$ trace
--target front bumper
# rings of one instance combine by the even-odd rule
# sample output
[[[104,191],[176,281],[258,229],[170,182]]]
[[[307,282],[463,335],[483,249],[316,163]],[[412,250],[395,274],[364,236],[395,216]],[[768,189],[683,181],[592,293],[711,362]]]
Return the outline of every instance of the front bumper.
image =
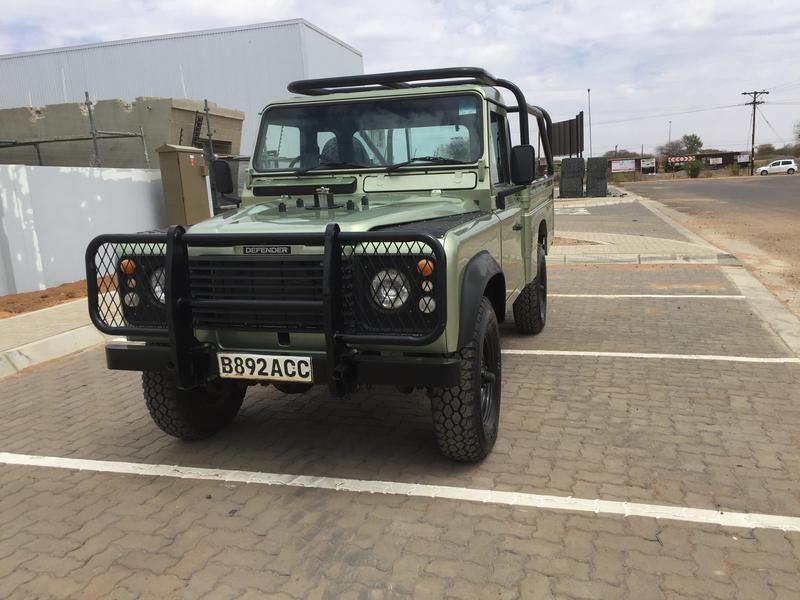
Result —
[[[448,387],[458,385],[461,373],[460,359],[456,356],[385,356],[356,354],[341,357],[335,369],[331,369],[327,358],[318,355],[312,358],[315,383],[335,384],[342,391],[352,388],[353,384],[425,387]],[[175,372],[170,346],[114,342],[106,345],[106,360],[109,368],[119,370]],[[210,347],[194,348],[191,354],[192,368],[198,375],[199,380],[213,379],[218,373],[215,351]]]
[[[292,323],[256,323],[263,314],[272,316],[302,307],[318,315],[325,348],[315,366],[316,382],[327,382],[333,392],[340,395],[352,388],[354,383],[426,386],[457,385],[460,369],[458,359],[405,351],[430,345],[443,335],[447,321],[446,280],[446,258],[440,241],[428,234],[401,232],[341,232],[337,224],[328,224],[324,233],[282,234],[188,234],[180,227],[171,227],[166,233],[98,236],[88,246],[86,256],[89,311],[92,322],[104,333],[154,341],[153,346],[110,344],[107,359],[109,368],[135,370],[165,370],[173,373],[179,388],[188,389],[201,385],[216,374],[215,345],[200,341],[195,334],[198,329],[244,329],[262,327],[267,331],[292,333]],[[215,284],[194,289],[198,277],[190,274],[190,249],[195,257],[209,248],[240,248],[243,254],[246,245],[260,246],[293,245],[321,248],[320,297],[299,298],[271,298],[266,291],[245,298],[214,294]],[[409,300],[405,318],[392,321],[374,306],[366,317],[358,293],[370,283],[362,278],[367,271],[372,278],[379,269],[402,270],[420,280],[412,288],[422,297]],[[136,271],[158,259],[164,262],[166,302],[159,306],[148,300],[150,290],[143,287],[149,273]],[[246,314],[243,320],[223,323],[202,321],[209,313]],[[376,355],[359,349],[390,346],[399,349],[390,355]],[[285,285],[258,283],[259,289],[282,289]],[[227,275],[226,281],[247,279],[247,275]],[[421,286],[425,277],[433,283],[432,291]],[[395,256],[414,257],[398,266]],[[425,271],[428,259],[437,266],[431,271]],[[251,352],[263,351],[265,346],[246,347]],[[128,311],[141,312],[141,317],[129,318]],[[133,265],[133,272],[124,271]]]

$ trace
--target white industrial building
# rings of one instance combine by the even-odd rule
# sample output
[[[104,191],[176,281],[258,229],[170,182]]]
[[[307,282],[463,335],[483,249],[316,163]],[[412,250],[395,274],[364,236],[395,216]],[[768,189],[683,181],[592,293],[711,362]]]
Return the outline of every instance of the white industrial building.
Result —
[[[241,147],[243,153],[251,153],[257,131],[259,111],[269,102],[289,95],[286,89],[288,82],[299,79],[363,73],[362,53],[303,19],[285,21],[108,42],[0,56],[0,108],[82,102],[87,90],[93,100],[118,99],[130,101],[143,96],[174,98],[207,99],[221,106],[243,111],[245,115]]]

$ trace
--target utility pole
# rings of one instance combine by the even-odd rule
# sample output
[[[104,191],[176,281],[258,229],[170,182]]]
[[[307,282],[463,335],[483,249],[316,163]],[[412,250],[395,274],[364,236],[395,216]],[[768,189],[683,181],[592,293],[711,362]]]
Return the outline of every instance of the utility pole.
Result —
[[[752,105],[752,130],[751,141],[750,164],[750,175],[754,176],[754,156],[755,154],[754,149],[755,135],[756,109],[757,105],[765,103],[763,102],[765,101],[757,99],[762,95],[767,95],[770,93],[764,90],[760,91],[754,91],[748,92],[742,92],[741,94],[752,98],[753,99],[745,104]]]
[[[665,174],[666,172],[666,167],[669,165],[671,169],[669,158],[671,155],[671,120],[669,120],[668,131],[667,159],[665,165]],[[674,171],[673,176],[674,178]]]
[[[592,135],[591,112],[591,94],[590,96],[591,89],[589,88],[587,89],[588,105],[588,111],[589,131],[589,135],[590,147],[589,152],[591,157],[593,156],[592,145]]]

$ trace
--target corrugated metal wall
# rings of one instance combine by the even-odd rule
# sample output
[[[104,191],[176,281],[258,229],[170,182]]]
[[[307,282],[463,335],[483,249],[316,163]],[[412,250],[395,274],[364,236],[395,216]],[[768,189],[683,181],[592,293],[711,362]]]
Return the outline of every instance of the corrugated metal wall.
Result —
[[[0,108],[82,101],[86,89],[93,99],[120,99],[130,101],[142,96],[208,99],[223,107],[241,110],[245,113],[241,152],[249,154],[252,150],[258,125],[258,112],[269,102],[289,95],[285,88],[288,82],[297,79],[363,73],[363,59],[358,51],[301,19],[240,27],[106,43],[5,56],[0,56]]]

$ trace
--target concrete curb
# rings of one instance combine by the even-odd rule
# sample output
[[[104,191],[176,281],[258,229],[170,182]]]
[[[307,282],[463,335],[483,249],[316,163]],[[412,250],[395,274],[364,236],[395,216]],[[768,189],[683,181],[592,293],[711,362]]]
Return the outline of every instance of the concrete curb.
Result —
[[[767,323],[774,332],[795,355],[800,356],[800,319],[757,279],[744,268],[722,268],[723,273],[742,293],[762,320]]]
[[[91,325],[84,326],[0,352],[0,379],[20,372],[32,366],[86,349],[104,342],[106,338]]]
[[[678,254],[661,255],[657,254],[609,254],[549,255],[548,264],[696,264],[738,266],[739,262],[734,255],[723,253],[715,255],[701,256]]]

